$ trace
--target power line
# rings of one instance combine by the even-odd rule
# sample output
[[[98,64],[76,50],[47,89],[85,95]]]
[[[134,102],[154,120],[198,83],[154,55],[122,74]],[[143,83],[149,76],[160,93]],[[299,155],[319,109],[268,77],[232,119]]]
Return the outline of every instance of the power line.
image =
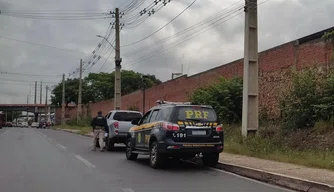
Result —
[[[101,16],[104,14],[98,15],[92,15],[90,16],[86,15],[68,16],[70,15],[64,16],[54,16],[36,15],[31,14],[13,13],[0,13],[0,15],[12,17],[17,18],[25,18],[32,19],[51,20],[95,20],[113,18],[110,16],[106,16],[109,14],[105,14],[105,16]]]
[[[101,67],[98,71],[98,73],[101,72],[102,69],[107,62],[113,52],[114,51],[111,51],[105,61]]]
[[[146,21],[149,17],[157,12],[165,6],[165,5],[162,4],[160,5],[155,9],[153,8],[155,5],[151,8],[150,8],[151,10],[143,12],[135,19],[129,23],[124,23],[122,24],[126,27],[124,28],[134,28],[140,25]],[[146,13],[147,12],[149,13],[147,14],[143,17],[142,16],[141,18],[142,14]]]
[[[59,10],[55,9],[45,9],[42,11],[53,12],[84,12],[101,11],[109,11],[109,9],[93,9],[77,10],[71,10],[57,9]],[[19,11],[28,12],[41,12],[41,10],[39,9],[33,10],[35,9],[3,9],[0,11],[7,12],[15,12]]]
[[[131,54],[132,56],[137,54],[148,50],[149,49],[155,49],[154,47],[158,46],[158,45],[163,43],[177,36],[180,36],[187,33],[206,24],[208,25],[203,28],[209,27],[211,25],[224,18],[229,14],[235,12],[233,11],[239,10],[243,8],[243,5],[236,5],[240,2],[237,2],[229,7],[220,11],[217,13],[197,23],[192,26],[178,32],[173,35],[170,36],[160,40],[159,41],[154,43],[154,45],[149,47],[146,49],[142,49],[136,52]],[[228,10],[230,7],[234,7],[235,5],[235,8],[230,8],[232,9]],[[126,54],[126,56],[130,56],[130,54]],[[243,0],[239,1],[241,2]]]
[[[244,12],[241,12],[237,14],[230,18],[207,29],[202,31],[201,32],[189,37],[178,43],[174,45],[164,49],[152,55],[146,57],[142,59],[140,59],[137,61],[126,65],[126,64],[122,66],[131,66],[139,63],[145,60],[149,59],[166,51],[185,42],[201,34],[202,34],[210,29],[211,29],[231,19],[239,15]]]
[[[90,64],[95,65],[96,63],[101,57],[100,55],[98,56],[96,55],[100,54],[99,52],[101,48],[105,45],[106,41],[105,39],[102,39],[96,47],[92,52],[91,56],[84,60],[83,71],[84,73],[89,66]],[[109,38],[113,30],[113,23],[110,23],[105,34],[106,39],[110,39]],[[72,75],[74,77],[78,74],[79,70],[79,68],[76,68],[72,73],[71,71],[70,76]],[[89,70],[93,67],[91,65],[91,68],[87,70]],[[107,44],[107,48],[109,45],[110,44]],[[105,46],[104,49],[106,48]],[[114,37],[113,38],[114,40]]]
[[[4,38],[5,39],[19,42],[24,43],[25,43],[38,46],[46,47],[60,50],[67,51],[75,52],[80,53],[87,54],[87,53],[79,51],[68,49],[56,47],[48,45],[41,44],[27,41],[23,40],[15,39],[10,37],[0,36],[0,38]]]
[[[224,19],[225,17],[221,18],[218,20],[210,24],[216,24],[212,26],[203,30],[198,33],[193,35],[174,45],[152,55],[144,58],[132,63],[123,65],[124,66],[129,66],[137,64],[143,61],[153,57],[162,53],[168,50],[169,49],[181,44],[197,36],[202,34],[207,31],[219,25],[220,25],[225,22],[239,15],[244,12],[239,12],[239,13],[221,22],[218,22]],[[235,13],[241,10],[241,8],[239,8],[239,9],[228,15],[227,16],[227,17]],[[271,0],[265,0],[257,5],[257,6],[265,3]]]
[[[32,76],[60,76],[62,75],[48,74],[30,74],[20,73],[6,72],[1,72],[0,70],[0,74],[6,74],[13,75],[17,75]]]
[[[8,81],[21,82],[32,82],[30,83],[34,82],[33,83],[36,81],[32,80],[24,80],[14,79],[0,78],[0,80]],[[59,82],[55,82],[43,81],[43,83],[56,84],[61,83]]]
[[[160,31],[164,28],[171,23],[181,15],[194,4],[197,0],[195,0],[183,10],[171,20],[157,30],[151,34],[140,40],[136,41],[132,43],[121,46],[121,47],[125,47],[133,45],[143,41],[147,39]]]
[[[133,28],[140,25],[142,23],[150,16],[157,12],[162,8],[168,3],[171,1],[169,0],[163,0],[165,1],[159,0],[154,0],[152,3],[138,13],[132,16],[129,17],[131,18],[126,18],[122,20],[124,26],[125,26],[128,28]],[[155,9],[154,8],[159,2],[162,2],[158,7],[159,8]],[[139,21],[138,23],[134,23],[137,21]],[[130,26],[133,24],[134,24],[134,26]],[[143,17],[141,16],[146,15]]]

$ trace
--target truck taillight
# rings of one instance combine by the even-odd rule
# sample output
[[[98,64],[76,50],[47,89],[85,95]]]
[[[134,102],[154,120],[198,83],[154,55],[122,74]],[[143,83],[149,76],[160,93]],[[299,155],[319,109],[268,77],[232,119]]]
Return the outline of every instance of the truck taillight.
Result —
[[[222,132],[223,130],[223,126],[222,125],[218,125],[216,128],[216,132]]]
[[[178,124],[167,123],[163,123],[163,127],[165,130],[172,131],[179,131],[180,129],[178,125]]]
[[[119,122],[113,122],[113,125],[115,129],[119,129]]]

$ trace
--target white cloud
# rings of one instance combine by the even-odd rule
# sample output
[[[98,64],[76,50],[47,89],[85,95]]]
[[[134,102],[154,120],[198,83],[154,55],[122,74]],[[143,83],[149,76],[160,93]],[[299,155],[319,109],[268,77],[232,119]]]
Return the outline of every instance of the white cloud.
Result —
[[[190,37],[194,32],[189,32],[164,42],[156,46],[157,42],[191,26],[221,10],[237,3],[241,5],[245,1],[233,0],[218,1],[214,0],[198,0],[194,5],[169,25],[151,37],[133,46],[122,47],[121,54],[123,61],[123,69],[131,69],[139,72],[154,74],[163,81],[171,78],[171,72],[180,72],[182,63],[184,71],[190,75],[233,61],[242,57],[243,53],[244,17],[243,13],[217,27],[212,29],[177,46],[174,45]],[[112,19],[80,21],[48,20],[17,18],[0,15],[0,36],[12,38],[61,48],[75,50],[68,51],[38,46],[0,38],[0,71],[4,71],[20,73],[47,74],[68,74],[78,67],[80,58],[87,59],[101,40],[96,35],[104,35]],[[259,6],[259,50],[263,50],[333,26],[334,4],[332,0],[271,0]],[[99,8],[98,12],[109,10],[124,3],[119,0],[104,0],[90,1],[74,0],[70,1],[64,0],[53,1],[37,0],[1,0],[0,6],[2,10],[34,10],[38,11],[59,10],[95,10]],[[194,0],[180,0],[172,1],[137,27],[129,29],[125,26],[121,32],[121,45],[125,45],[141,39],[152,33],[169,21]],[[34,80],[55,83],[60,81],[61,77],[50,76],[32,77],[0,74],[0,103],[25,103],[30,91],[30,86]],[[104,53],[101,59],[90,71],[95,72],[99,70],[107,57],[108,53]],[[113,53],[103,69],[108,72],[114,69]],[[133,63],[165,49],[167,51],[138,63]],[[141,8],[143,8],[154,0],[147,0]],[[17,80],[15,81],[4,81],[3,78]],[[140,12],[139,8],[130,14]],[[265,0],[258,0],[259,4]],[[132,53],[142,51],[136,55]]]

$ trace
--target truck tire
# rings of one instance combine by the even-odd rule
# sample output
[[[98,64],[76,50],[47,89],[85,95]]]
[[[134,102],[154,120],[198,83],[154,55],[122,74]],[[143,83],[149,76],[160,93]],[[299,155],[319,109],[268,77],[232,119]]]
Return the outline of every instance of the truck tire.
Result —
[[[158,149],[158,143],[159,142],[155,141],[151,144],[150,149],[150,165],[152,168],[157,169],[162,168],[164,164],[166,159],[165,155],[161,154]]]
[[[132,139],[130,138],[127,139],[126,148],[126,156],[127,160],[136,160],[138,158],[138,154],[134,153],[133,154]]]
[[[204,165],[210,167],[215,167],[217,164],[219,160],[219,153],[206,153],[208,154],[203,154],[202,160]]]

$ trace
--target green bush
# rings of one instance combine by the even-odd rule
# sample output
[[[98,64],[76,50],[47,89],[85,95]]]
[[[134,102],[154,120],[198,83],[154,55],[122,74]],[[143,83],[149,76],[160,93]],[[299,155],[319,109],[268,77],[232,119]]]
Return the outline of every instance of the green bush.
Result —
[[[221,78],[219,82],[206,87],[196,89],[193,93],[189,95],[189,100],[195,104],[200,104],[211,105],[215,109],[220,121],[224,123],[236,123],[241,121],[242,115],[242,80],[239,78],[234,78],[230,80],[224,79],[226,78]]]
[[[319,103],[320,104],[316,105],[316,113],[318,118],[323,121],[330,122],[334,125],[334,74],[331,74],[333,75],[329,76],[324,86],[323,87],[323,95],[319,99]]]
[[[321,94],[317,90],[317,82],[316,77],[314,71],[308,70],[304,72],[300,72],[293,74],[292,83],[292,87],[290,91],[280,99],[280,106],[284,127],[291,129],[302,128],[313,127],[316,120],[316,105],[318,105]]]
[[[85,127],[89,127],[91,123],[92,119],[90,118],[83,118],[79,120],[75,119],[74,119],[67,121],[67,124],[71,126]]]

